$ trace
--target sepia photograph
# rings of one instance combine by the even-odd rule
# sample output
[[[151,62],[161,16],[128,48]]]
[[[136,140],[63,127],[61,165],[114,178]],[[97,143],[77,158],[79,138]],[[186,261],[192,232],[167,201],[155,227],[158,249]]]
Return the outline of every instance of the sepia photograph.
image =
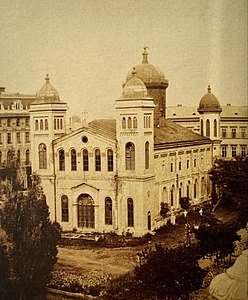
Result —
[[[229,300],[248,300],[248,150],[247,55],[247,0],[0,0],[0,274],[0,300]]]

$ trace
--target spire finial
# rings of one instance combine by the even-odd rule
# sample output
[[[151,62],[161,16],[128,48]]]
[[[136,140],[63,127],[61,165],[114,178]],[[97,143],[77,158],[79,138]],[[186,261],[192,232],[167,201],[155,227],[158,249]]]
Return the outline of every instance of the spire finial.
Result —
[[[208,85],[208,93],[211,93],[211,87],[212,86]]]
[[[144,50],[142,54],[143,55],[143,59],[142,64],[148,64],[148,51],[146,51],[150,48],[146,46],[143,48]]]
[[[45,76],[46,83],[49,83],[50,79],[49,74],[46,74],[46,78]]]

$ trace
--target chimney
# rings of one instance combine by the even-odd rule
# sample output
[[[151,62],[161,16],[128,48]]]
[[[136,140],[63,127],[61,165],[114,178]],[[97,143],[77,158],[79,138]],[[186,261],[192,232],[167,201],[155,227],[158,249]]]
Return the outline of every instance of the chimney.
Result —
[[[0,85],[0,95],[1,93],[1,92],[5,92],[6,87],[1,87]]]

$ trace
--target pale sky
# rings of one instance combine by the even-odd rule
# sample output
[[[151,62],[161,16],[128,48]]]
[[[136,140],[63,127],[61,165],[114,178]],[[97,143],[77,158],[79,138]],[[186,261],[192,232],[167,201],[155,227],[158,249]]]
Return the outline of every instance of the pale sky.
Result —
[[[129,70],[136,65],[141,63],[143,47],[149,46],[149,62],[162,70],[169,81],[167,92],[167,105],[198,105],[200,99],[207,91],[207,85],[211,83],[212,91],[222,104],[247,105],[247,0],[96,0],[0,0],[0,86],[6,86],[6,92],[36,93],[44,83],[45,73],[50,74],[52,84],[58,89],[61,99],[68,103],[69,114],[80,113],[85,110],[88,112],[87,119],[114,117],[114,101],[122,94],[122,85]]]

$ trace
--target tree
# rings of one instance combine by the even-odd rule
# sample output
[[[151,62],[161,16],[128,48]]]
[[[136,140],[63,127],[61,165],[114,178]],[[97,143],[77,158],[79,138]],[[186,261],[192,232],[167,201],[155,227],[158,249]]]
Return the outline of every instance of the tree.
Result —
[[[190,293],[198,289],[202,284],[205,273],[199,266],[198,263],[199,256],[196,248],[183,246],[175,248],[163,248],[159,243],[152,252],[146,253],[145,262],[136,268],[136,278],[141,284],[142,289],[145,294],[150,294],[152,299],[171,299],[188,299]]]
[[[3,284],[0,283],[1,291],[9,295],[3,299],[33,299],[34,295],[40,292],[50,280],[50,274],[57,259],[57,246],[60,239],[61,229],[59,225],[50,221],[48,208],[45,197],[40,182],[40,178],[34,174],[32,180],[32,186],[27,192],[20,189],[21,183],[18,184],[18,177],[6,177],[8,173],[5,168],[0,174],[5,174],[5,181],[9,182],[11,180],[10,184],[5,186],[11,186],[12,190],[8,190],[7,197],[0,215],[1,226],[5,233],[6,237],[11,245],[8,249],[0,246],[0,259],[8,266],[7,270],[1,270],[5,275],[1,279]]]
[[[220,199],[222,206],[227,208],[234,209],[238,212],[237,220],[242,227],[244,227],[248,221],[248,200],[247,202],[248,194],[248,157],[243,158],[239,157],[234,158],[236,159],[231,160],[217,159],[209,173],[210,174],[210,178],[213,183],[213,185],[219,188],[221,193],[221,199]]]
[[[233,225],[223,223],[217,219],[212,216],[214,215],[209,214],[205,214],[202,217],[201,223],[198,229],[194,231],[196,239],[199,241],[200,253],[203,255],[215,255],[217,264],[221,261],[226,257],[234,252],[235,245],[235,241],[240,240],[240,236],[236,233],[237,227]]]
[[[167,214],[170,210],[168,203],[162,202],[160,204],[161,209],[160,210],[160,215],[164,218],[165,218]]]
[[[187,211],[190,207],[191,203],[190,205],[190,199],[187,197],[181,197],[179,201],[179,202],[181,206],[181,208],[182,208]]]

